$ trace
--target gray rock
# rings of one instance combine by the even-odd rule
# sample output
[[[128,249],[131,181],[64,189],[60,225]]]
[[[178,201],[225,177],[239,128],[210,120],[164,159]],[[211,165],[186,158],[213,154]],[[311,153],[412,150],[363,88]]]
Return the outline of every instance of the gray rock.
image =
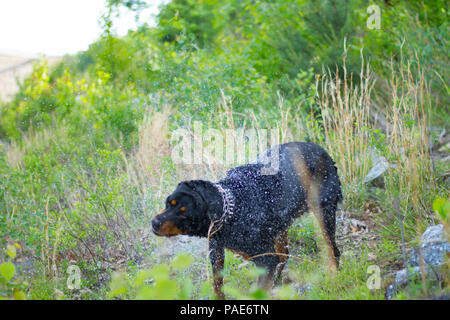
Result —
[[[397,292],[396,288],[394,284],[390,284],[386,289],[385,297],[387,300],[391,300]]]
[[[450,142],[445,145],[441,147],[440,147],[438,151],[443,153],[444,152],[449,152],[450,148]]]
[[[408,261],[408,265],[413,267],[420,266],[420,254],[422,255],[425,265],[436,266],[443,264],[445,261],[445,257],[448,252],[450,252],[450,244],[446,241],[445,236],[443,230],[443,226],[444,225],[441,224],[430,227],[422,234],[420,243],[417,249],[413,250]]]
[[[409,265],[414,267],[416,266],[420,266],[420,254],[421,252],[425,265],[436,266],[443,264],[445,260],[446,253],[450,252],[450,244],[447,242],[437,242],[435,243],[428,243],[421,246],[420,249],[417,249],[412,252],[408,262]]]
[[[15,261],[13,262],[15,266],[16,270],[16,273],[20,276],[31,276],[35,275],[36,271],[35,265],[36,261],[34,258],[29,258],[18,261],[20,262]]]
[[[394,285],[398,287],[398,286],[406,284],[409,280],[414,277],[421,272],[420,267],[414,267],[411,269],[405,268],[401,270],[396,273]]]
[[[390,165],[388,161],[383,157],[380,157],[378,161],[375,164],[370,170],[364,179],[364,183],[370,182],[370,181],[374,180],[383,175],[384,172],[388,169]]]
[[[418,249],[413,250],[408,261],[408,266],[400,271],[396,272],[394,283],[388,286],[386,290],[386,298],[390,299],[397,293],[397,289],[405,285],[414,278],[421,275],[420,258],[420,254],[422,255],[428,280],[437,280],[438,278],[436,271],[439,267],[445,263],[445,258],[447,253],[450,252],[450,245],[445,237],[444,233],[443,224],[428,227],[426,231],[422,234]]]
[[[301,286],[297,288],[297,292],[301,295],[305,295],[309,294],[314,287],[314,285],[312,284],[308,284]]]
[[[411,268],[405,268],[397,272],[396,271],[394,283],[388,286],[386,290],[386,294],[385,295],[388,300],[392,299],[395,294],[396,296],[398,288],[400,288],[404,286],[411,280],[415,278],[416,276],[421,274],[421,272],[420,267],[415,267]]]
[[[371,182],[371,184],[384,188],[384,182],[383,175],[386,170],[391,167],[395,168],[397,165],[390,164],[386,158],[381,155],[379,151],[375,148],[371,148],[370,155],[373,166],[369,171],[363,181],[363,183],[367,183]]]
[[[443,226],[442,224],[437,224],[439,225],[432,226],[426,229],[426,231],[422,234],[421,238],[421,242],[423,243],[434,242],[446,241],[447,240],[443,232],[444,231]]]

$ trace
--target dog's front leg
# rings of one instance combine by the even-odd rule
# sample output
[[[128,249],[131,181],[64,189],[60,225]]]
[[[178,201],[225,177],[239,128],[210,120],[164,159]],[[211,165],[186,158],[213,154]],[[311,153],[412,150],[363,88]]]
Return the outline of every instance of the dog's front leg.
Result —
[[[214,281],[213,285],[217,298],[221,299],[225,299],[225,296],[222,291],[223,281],[222,271],[224,267],[224,260],[225,258],[224,247],[218,244],[216,240],[210,238],[209,245],[209,252],[210,260],[212,265]]]

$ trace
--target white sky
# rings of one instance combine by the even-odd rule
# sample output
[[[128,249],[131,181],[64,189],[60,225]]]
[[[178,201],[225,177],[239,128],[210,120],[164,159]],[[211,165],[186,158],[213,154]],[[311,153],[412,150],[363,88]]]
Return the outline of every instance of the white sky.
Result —
[[[0,0],[0,53],[27,56],[33,56],[41,54],[50,55],[62,55],[87,49],[90,43],[94,42],[99,37],[101,30],[98,21],[105,9],[105,0]],[[118,35],[125,35],[128,29],[136,29],[134,14],[123,10],[119,18],[113,22]],[[157,13],[159,4],[168,0],[147,0],[151,7],[142,12],[140,22],[146,22],[152,25],[154,20],[153,16]]]

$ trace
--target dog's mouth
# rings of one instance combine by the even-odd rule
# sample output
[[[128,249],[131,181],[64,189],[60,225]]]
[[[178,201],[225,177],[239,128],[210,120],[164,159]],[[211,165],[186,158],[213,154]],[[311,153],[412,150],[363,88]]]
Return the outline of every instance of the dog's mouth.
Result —
[[[158,233],[157,231],[153,230],[152,230],[155,235],[159,237],[161,237],[170,238],[179,235],[177,234],[166,234]]]
[[[159,229],[155,229],[153,225],[151,228],[151,229],[153,233],[157,236],[164,237],[162,236],[167,236],[162,233],[161,232]]]
[[[152,232],[156,235],[158,236],[162,236],[162,234],[158,233],[159,232],[152,227]]]
[[[173,237],[179,235],[187,234],[188,232],[186,229],[184,232],[177,228],[176,227],[172,229],[166,230],[155,229],[152,225],[152,231],[156,236],[163,237],[169,237],[167,238]],[[168,232],[165,232],[166,231]]]

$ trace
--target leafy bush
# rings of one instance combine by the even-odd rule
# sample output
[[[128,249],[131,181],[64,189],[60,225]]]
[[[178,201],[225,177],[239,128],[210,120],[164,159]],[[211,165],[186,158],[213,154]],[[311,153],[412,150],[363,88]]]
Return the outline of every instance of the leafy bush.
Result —
[[[12,261],[16,256],[16,249],[20,249],[20,245],[16,243],[12,245],[7,245],[5,252],[9,258],[7,262],[0,263],[0,300],[5,299],[12,298],[16,300],[26,300],[26,295],[25,291],[28,284],[25,282],[15,279],[16,269],[15,265]]]
[[[118,272],[113,274],[108,295],[111,298],[117,297],[139,299],[139,300],[158,299],[166,300],[175,299],[190,299],[194,298],[193,287],[193,280],[188,270],[194,261],[192,257],[184,254],[180,254],[171,260],[168,265],[162,264],[155,265],[149,269],[139,270],[136,274],[132,275],[122,272]],[[200,294],[204,296],[205,294],[209,296],[211,288],[209,284],[205,283]]]

